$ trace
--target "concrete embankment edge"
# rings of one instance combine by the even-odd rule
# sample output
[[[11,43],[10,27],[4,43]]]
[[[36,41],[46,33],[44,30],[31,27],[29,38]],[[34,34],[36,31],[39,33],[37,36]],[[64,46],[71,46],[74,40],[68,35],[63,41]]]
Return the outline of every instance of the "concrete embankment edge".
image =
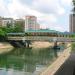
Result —
[[[56,72],[60,67],[68,58],[70,55],[71,49],[70,45],[68,48],[64,50],[64,52],[60,55],[61,56],[57,58],[55,62],[51,65],[44,71],[39,75],[54,75]]]

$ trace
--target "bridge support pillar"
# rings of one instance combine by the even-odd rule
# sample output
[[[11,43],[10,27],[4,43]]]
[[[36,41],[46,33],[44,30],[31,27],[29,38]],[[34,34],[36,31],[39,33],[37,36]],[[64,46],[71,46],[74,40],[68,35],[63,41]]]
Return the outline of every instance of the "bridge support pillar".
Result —
[[[29,48],[29,44],[28,42],[26,47]]]
[[[29,48],[31,43],[31,41],[30,40],[26,40],[26,47]]]
[[[55,40],[53,49],[54,51],[54,56],[57,57],[58,57],[57,48],[58,50],[57,46],[58,48],[57,44],[57,40],[56,42]]]
[[[57,41],[54,42],[54,47],[57,46]]]

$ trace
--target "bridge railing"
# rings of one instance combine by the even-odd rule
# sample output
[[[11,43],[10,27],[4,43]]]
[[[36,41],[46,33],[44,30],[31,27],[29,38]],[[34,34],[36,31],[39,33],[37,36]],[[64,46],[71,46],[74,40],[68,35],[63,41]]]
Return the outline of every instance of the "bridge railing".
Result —
[[[20,36],[22,37],[16,36],[18,37],[10,37],[12,36],[8,37],[8,40],[28,40],[39,41],[43,40],[44,41],[54,41],[56,38],[56,41],[67,41],[72,42],[70,41],[75,41],[75,38],[63,37],[56,37],[44,36],[22,36],[24,37]]]

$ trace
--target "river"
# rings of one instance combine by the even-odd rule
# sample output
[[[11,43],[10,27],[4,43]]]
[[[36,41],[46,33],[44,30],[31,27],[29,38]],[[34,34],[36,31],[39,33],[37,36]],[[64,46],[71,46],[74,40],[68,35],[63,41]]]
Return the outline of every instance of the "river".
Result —
[[[40,73],[41,72],[49,66],[57,57],[58,53],[63,51],[64,49],[62,46],[61,49],[56,51],[50,48],[38,49],[35,50],[31,48],[27,49],[28,48],[24,49],[26,48],[16,48],[10,52],[6,54],[0,54],[0,75],[39,75]]]

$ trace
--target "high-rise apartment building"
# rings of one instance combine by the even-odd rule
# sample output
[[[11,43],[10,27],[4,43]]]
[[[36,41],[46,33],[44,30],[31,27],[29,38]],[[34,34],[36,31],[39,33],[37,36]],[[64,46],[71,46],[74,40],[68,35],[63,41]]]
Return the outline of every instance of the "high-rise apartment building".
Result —
[[[37,22],[37,17],[33,16],[26,16],[25,19],[25,31],[30,30],[38,30],[39,28],[40,27],[36,25],[38,25]]]
[[[70,29],[69,27],[70,31],[71,32],[75,32],[75,14],[71,14],[70,17],[70,27],[69,25]]]
[[[73,10],[71,15],[70,13],[70,22],[69,20],[70,24],[69,28],[70,32],[74,32],[73,33],[75,32],[75,0],[73,0]]]
[[[2,27],[2,17],[0,17],[0,27]]]
[[[14,27],[14,22],[13,18],[6,18],[0,17],[0,27]]]
[[[14,27],[14,22],[13,18],[2,18],[2,26],[5,27]]]

